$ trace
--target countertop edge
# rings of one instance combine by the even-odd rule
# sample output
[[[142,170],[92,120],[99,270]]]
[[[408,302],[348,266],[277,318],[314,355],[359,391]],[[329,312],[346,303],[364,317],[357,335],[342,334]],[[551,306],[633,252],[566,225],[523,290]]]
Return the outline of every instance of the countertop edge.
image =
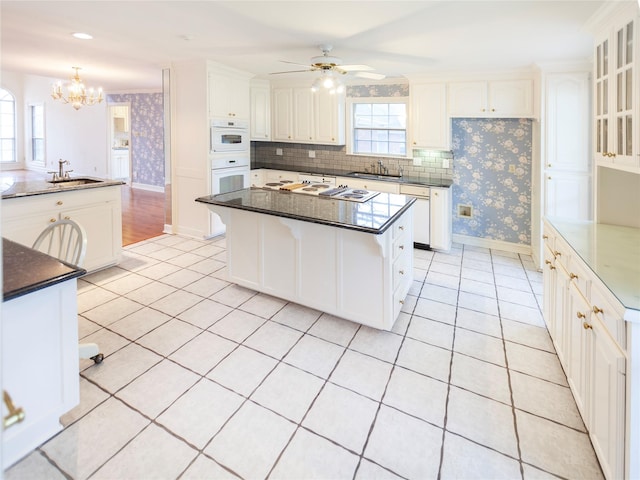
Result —
[[[216,201],[214,196],[205,196],[194,199],[195,201],[209,205],[224,207],[276,216],[295,220],[324,225],[356,231],[364,233],[379,235],[385,232],[417,199],[409,197],[407,202],[390,218],[378,229],[365,227],[309,217],[302,216],[284,212],[280,212],[242,205],[230,204],[220,201]],[[325,201],[321,199],[317,201]]]
[[[85,269],[77,269],[65,274],[50,278],[34,284],[16,289],[8,292],[3,292],[3,302],[9,301],[20,297],[46,288],[81,276],[87,273]]]

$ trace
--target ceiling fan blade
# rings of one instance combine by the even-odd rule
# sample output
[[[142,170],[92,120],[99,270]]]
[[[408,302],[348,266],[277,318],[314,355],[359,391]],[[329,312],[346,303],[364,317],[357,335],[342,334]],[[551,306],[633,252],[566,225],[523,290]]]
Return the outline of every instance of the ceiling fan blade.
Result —
[[[371,71],[375,69],[371,67],[366,65],[339,65],[339,68],[343,70],[348,72],[355,71]]]
[[[273,72],[269,73],[269,75],[286,74],[291,73],[295,73],[310,72],[315,71],[312,69],[308,69],[304,70],[289,71]]]
[[[376,80],[380,80],[385,78],[385,75],[381,74],[374,73],[368,72],[356,72],[352,73],[352,76]]]
[[[310,67],[310,65],[306,64],[302,64],[295,62],[288,61],[282,60],[280,60],[280,62],[290,64],[299,66],[304,67]]]

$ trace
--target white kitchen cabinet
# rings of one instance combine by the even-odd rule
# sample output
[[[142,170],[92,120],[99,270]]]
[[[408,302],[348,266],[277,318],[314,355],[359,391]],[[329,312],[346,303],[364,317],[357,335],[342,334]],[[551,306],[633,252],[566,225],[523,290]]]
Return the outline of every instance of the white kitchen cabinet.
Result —
[[[112,169],[111,174],[111,179],[128,180],[130,176],[130,164],[129,149],[112,149],[111,154],[111,165]]]
[[[434,249],[447,251],[451,249],[452,235],[452,203],[451,192],[449,188],[430,187],[430,246]]]
[[[250,124],[250,132],[251,140],[258,141],[271,141],[271,100],[270,91],[268,83],[259,83],[252,80],[250,90],[251,100],[250,109],[251,113]]]
[[[289,171],[277,170],[266,169],[264,175],[263,179],[265,183],[270,182],[278,182],[284,180],[295,182],[299,181],[298,180],[298,173]]]
[[[452,82],[448,84],[448,113],[450,117],[501,118],[526,118],[535,117],[533,83],[532,79],[517,79],[515,80],[496,80],[476,82]]]
[[[447,115],[446,83],[429,83],[421,84],[410,84],[410,127],[411,145],[415,148],[424,148],[446,150],[450,150],[450,136],[449,119]]]
[[[272,110],[273,140],[285,142],[306,143],[338,145],[344,144],[344,101],[344,94],[337,94],[331,95],[326,92],[313,93],[309,87],[277,87],[272,89]]]
[[[209,118],[223,118],[243,120],[250,120],[250,93],[249,78],[244,76],[238,75],[217,69],[208,72],[208,80]]]
[[[2,432],[2,469],[8,467],[62,430],[59,418],[79,403],[77,295],[77,279],[72,279],[2,303],[2,336],[1,361],[2,389],[9,393],[16,408],[22,408],[25,414],[24,420],[11,426]],[[3,417],[7,413],[2,407]]]
[[[589,107],[590,95],[589,72],[570,72],[568,73],[553,73],[545,75],[545,117],[543,137],[544,153],[543,169],[544,175],[544,215],[559,218],[568,218],[578,220],[588,220],[592,218],[592,168],[588,143],[584,141],[590,135]]]
[[[622,314],[623,309],[599,279],[546,220],[543,238],[545,243],[544,294],[544,304],[543,311],[549,331],[580,413],[590,436],[595,451],[606,478],[611,479],[626,478],[625,472],[628,450],[626,446],[627,396],[627,376],[626,329]]]
[[[116,264],[121,256],[122,246],[121,189],[119,185],[5,199],[2,202],[2,233],[4,237],[27,246],[31,247],[39,234],[51,222],[64,218],[72,219],[84,227],[87,237],[87,249],[83,267],[88,271],[93,271]]]
[[[594,56],[594,151],[597,164],[640,174],[640,150],[638,145],[640,141],[637,124],[638,120],[640,83],[637,72],[637,65],[640,54],[638,50],[638,9],[630,4],[623,10],[618,11],[596,34],[596,42]]]
[[[263,169],[253,169],[250,173],[250,185],[253,187],[258,187],[262,186],[266,182],[265,177],[265,173],[267,172]]]

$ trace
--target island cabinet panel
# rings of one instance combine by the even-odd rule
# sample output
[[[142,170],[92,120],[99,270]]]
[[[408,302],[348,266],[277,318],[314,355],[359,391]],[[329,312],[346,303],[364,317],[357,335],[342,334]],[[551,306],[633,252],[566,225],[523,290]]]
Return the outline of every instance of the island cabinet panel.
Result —
[[[26,414],[24,420],[11,426],[2,432],[2,469],[7,468],[61,430],[60,417],[79,403],[77,296],[76,280],[72,279],[2,303],[2,338],[1,361],[3,390],[9,393],[16,408],[22,408]],[[3,416],[7,414],[3,407]]]
[[[381,235],[290,218],[210,204],[209,208],[220,215],[227,228],[227,261],[229,280],[242,286],[256,290],[378,329],[391,330],[412,283],[413,263],[412,248],[400,248],[399,244],[412,246],[412,207],[406,209]]]

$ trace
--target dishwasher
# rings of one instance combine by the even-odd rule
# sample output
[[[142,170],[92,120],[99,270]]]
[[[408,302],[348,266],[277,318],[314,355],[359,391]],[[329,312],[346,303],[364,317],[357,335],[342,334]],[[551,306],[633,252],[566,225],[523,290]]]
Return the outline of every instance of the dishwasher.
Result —
[[[414,248],[428,249],[430,242],[430,188],[425,186],[413,185],[406,185],[400,184],[400,194],[408,195],[417,199],[413,206],[413,218]]]

